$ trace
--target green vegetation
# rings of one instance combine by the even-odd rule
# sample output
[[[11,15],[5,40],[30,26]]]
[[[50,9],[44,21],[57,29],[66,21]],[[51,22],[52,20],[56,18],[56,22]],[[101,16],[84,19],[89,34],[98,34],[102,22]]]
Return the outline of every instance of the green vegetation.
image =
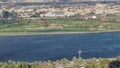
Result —
[[[39,33],[37,34],[41,33],[56,32],[100,32],[115,31],[119,31],[120,27],[120,22],[115,20],[116,21],[112,20],[112,22],[110,18],[110,20],[107,20],[107,19],[103,21],[101,20],[90,20],[74,19],[69,19],[71,18],[67,19],[68,18],[64,19],[61,18],[57,19],[21,19],[3,20],[0,21],[0,34],[34,34]]]
[[[61,59],[62,60],[50,61],[51,60],[45,61],[36,61],[31,63],[27,62],[19,62],[8,60],[8,62],[0,62],[0,68],[119,68],[120,66],[120,59],[119,61],[120,57],[114,58],[101,58],[95,59],[97,58],[87,59],[81,59],[74,57],[71,61],[65,58]]]

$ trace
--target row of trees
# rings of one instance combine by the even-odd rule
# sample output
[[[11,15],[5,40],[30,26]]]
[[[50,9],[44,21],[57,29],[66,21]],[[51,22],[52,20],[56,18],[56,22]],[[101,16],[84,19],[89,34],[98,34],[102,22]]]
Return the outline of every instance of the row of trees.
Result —
[[[113,59],[103,58],[95,59],[97,58],[89,59],[79,59],[75,57],[74,57],[72,61],[70,61],[64,58],[65,59],[54,61],[50,61],[50,60],[42,62],[42,61],[37,62],[37,61],[32,63],[26,62],[18,62],[9,60],[8,62],[0,62],[0,68],[120,68],[120,57],[115,58]]]

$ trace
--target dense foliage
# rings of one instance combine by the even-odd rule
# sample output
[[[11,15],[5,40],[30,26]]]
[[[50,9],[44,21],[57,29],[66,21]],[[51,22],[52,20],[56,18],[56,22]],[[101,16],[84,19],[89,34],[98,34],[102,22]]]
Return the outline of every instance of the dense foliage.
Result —
[[[0,62],[0,68],[120,68],[120,59],[119,61],[120,57],[114,58],[101,58],[95,59],[97,58],[89,59],[79,59],[75,57],[71,60],[73,61],[70,61],[64,58],[64,59],[53,61],[47,60],[49,61],[36,61],[32,63],[26,62],[18,62],[9,60],[8,62]]]

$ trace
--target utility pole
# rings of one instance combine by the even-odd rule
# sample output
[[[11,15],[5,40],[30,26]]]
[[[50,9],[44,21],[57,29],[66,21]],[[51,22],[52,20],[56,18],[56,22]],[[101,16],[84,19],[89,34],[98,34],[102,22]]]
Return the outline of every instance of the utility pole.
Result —
[[[81,55],[82,51],[80,50],[78,51],[79,59],[81,59]]]

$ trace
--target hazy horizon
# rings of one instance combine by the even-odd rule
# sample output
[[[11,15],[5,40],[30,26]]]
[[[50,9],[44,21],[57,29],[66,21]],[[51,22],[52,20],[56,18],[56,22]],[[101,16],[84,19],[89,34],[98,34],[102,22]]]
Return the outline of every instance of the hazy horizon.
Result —
[[[76,2],[89,1],[120,1],[120,0],[0,0],[0,2]]]

